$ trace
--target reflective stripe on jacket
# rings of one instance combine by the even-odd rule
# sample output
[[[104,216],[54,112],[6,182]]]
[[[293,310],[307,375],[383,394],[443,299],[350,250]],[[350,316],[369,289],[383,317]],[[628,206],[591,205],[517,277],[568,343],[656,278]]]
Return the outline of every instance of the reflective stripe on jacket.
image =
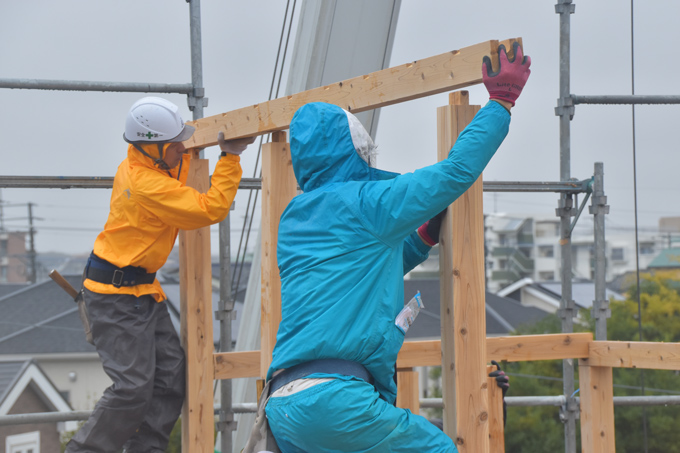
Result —
[[[190,155],[183,155],[181,164],[169,171],[162,170],[154,166],[152,159],[143,155],[130,144],[127,158],[119,166],[114,180],[109,216],[103,231],[97,236],[93,253],[119,267],[132,266],[142,267],[150,273],[155,272],[164,265],[175,243],[179,229],[191,230],[220,222],[226,217],[235,196],[242,173],[239,156],[230,154],[219,159],[212,176],[210,189],[204,194],[185,185],[190,163]],[[166,297],[157,279],[151,284],[119,288],[87,279],[84,286],[91,291],[103,294],[124,293],[138,296],[152,294],[157,301],[164,301]],[[157,145],[144,145],[143,149],[152,156],[158,156]]]
[[[268,377],[275,371],[314,359],[335,358],[356,361],[364,365],[374,377],[377,390],[389,402],[394,402],[397,388],[393,380],[395,361],[405,335],[395,325],[395,318],[404,305],[403,275],[427,257],[429,249],[417,236],[415,229],[453,202],[473,184],[505,138],[509,127],[510,115],[500,104],[492,101],[482,108],[458,138],[447,159],[411,173],[397,175],[370,168],[355,151],[346,115],[339,107],[320,103],[307,104],[296,112],[290,127],[292,163],[297,180],[304,192],[293,199],[282,215],[279,227],[277,256],[281,279],[282,317]]]

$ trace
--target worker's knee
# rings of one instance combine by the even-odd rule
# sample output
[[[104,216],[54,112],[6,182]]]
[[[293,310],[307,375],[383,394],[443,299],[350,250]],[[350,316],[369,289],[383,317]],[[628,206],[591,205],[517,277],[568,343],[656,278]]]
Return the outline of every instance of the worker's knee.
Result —
[[[186,391],[186,362],[183,355],[176,367],[170,382],[168,386],[167,385],[168,392],[177,397],[184,398]]]

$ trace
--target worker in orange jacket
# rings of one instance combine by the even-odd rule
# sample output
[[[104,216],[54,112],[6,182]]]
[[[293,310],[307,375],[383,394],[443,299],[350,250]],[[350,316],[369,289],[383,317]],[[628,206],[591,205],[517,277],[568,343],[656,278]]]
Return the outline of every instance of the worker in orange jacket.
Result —
[[[180,229],[191,230],[220,222],[227,216],[241,178],[240,155],[255,138],[225,141],[221,132],[217,138],[222,152],[212,176],[210,189],[203,194],[185,185],[191,160],[182,142],[190,138],[195,128],[184,123],[176,105],[162,98],[146,97],[134,103],[127,117],[124,138],[129,144],[126,158],[120,165],[114,179],[109,216],[103,231],[98,236],[85,270],[84,294],[93,340],[105,371],[113,382],[98,402],[91,416],[67,445],[66,452],[113,452],[124,448],[126,452],[164,452],[172,429],[180,414],[185,392],[185,356],[167,311],[165,294],[154,274],[164,265],[174,245]]]

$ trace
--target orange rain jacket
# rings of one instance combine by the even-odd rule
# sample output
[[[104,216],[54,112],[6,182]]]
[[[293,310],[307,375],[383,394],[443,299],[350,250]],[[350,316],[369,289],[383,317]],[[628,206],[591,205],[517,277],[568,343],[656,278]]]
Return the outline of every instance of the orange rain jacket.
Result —
[[[109,216],[104,228],[95,241],[94,254],[119,267],[132,266],[143,267],[149,273],[155,272],[163,266],[173,247],[180,229],[189,230],[203,227],[220,222],[226,217],[235,196],[242,173],[239,156],[230,154],[220,158],[212,175],[210,188],[204,195],[190,187],[185,186],[191,158],[188,154],[183,156],[182,164],[168,171],[157,168],[151,159],[129,145],[127,158],[119,165],[114,181]],[[152,295],[159,302],[165,300],[166,296],[156,278],[153,283],[120,288],[86,279],[84,285],[88,290],[102,294],[129,294],[137,296]],[[158,151],[156,143],[142,146],[149,155],[157,157]],[[164,153],[169,145],[165,144]]]

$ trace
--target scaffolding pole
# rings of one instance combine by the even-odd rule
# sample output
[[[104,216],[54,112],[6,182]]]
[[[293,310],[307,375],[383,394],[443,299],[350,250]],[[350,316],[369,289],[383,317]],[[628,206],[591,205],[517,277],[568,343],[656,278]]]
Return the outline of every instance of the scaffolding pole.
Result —
[[[654,105],[663,104],[680,104],[680,96],[676,95],[603,95],[599,96],[581,95],[571,95],[572,104],[620,104],[625,105],[654,104]]]
[[[89,91],[112,92],[141,92],[164,93],[175,93],[191,95],[194,92],[192,84],[173,84],[151,83],[115,82],[74,81],[62,80],[28,79],[0,79],[0,88],[19,89],[47,90],[68,91]]]
[[[560,127],[560,180],[564,182],[571,180],[570,169],[570,122],[573,116],[574,110],[573,102],[570,95],[570,17],[576,9],[571,0],[559,0],[554,8],[560,19],[559,99],[555,112],[559,117]],[[558,313],[562,321],[562,333],[573,333],[573,320],[575,304],[572,298],[572,261],[571,238],[571,217],[573,213],[573,195],[566,193],[561,193],[556,213],[560,218],[561,284],[562,291],[560,305]],[[559,414],[565,425],[565,453],[576,453],[576,417],[579,410],[574,398],[574,363],[572,359],[564,359],[563,364],[563,389],[565,401]]]
[[[113,184],[113,177],[52,176],[0,176],[0,188],[44,188],[67,189],[77,188],[86,189],[111,189]],[[486,192],[524,192],[547,193],[561,193],[576,194],[589,192],[593,178],[579,181],[555,182],[521,182],[485,181],[482,188]],[[261,189],[261,178],[241,178],[238,189]]]
[[[31,188],[68,189],[111,189],[113,186],[113,177],[90,177],[68,176],[0,176],[0,188],[22,188],[26,189]],[[239,189],[261,189],[261,179],[257,178],[241,178],[239,185]]]
[[[605,238],[605,216],[609,211],[609,207],[607,204],[607,198],[604,193],[604,178],[603,163],[596,161],[594,169],[594,176],[592,204],[589,209],[594,218],[594,274],[595,296],[591,313],[595,323],[595,339],[599,341],[605,341],[607,338],[607,320],[611,315],[611,311],[609,307],[609,302],[606,296],[606,266],[605,247],[606,243]]]

